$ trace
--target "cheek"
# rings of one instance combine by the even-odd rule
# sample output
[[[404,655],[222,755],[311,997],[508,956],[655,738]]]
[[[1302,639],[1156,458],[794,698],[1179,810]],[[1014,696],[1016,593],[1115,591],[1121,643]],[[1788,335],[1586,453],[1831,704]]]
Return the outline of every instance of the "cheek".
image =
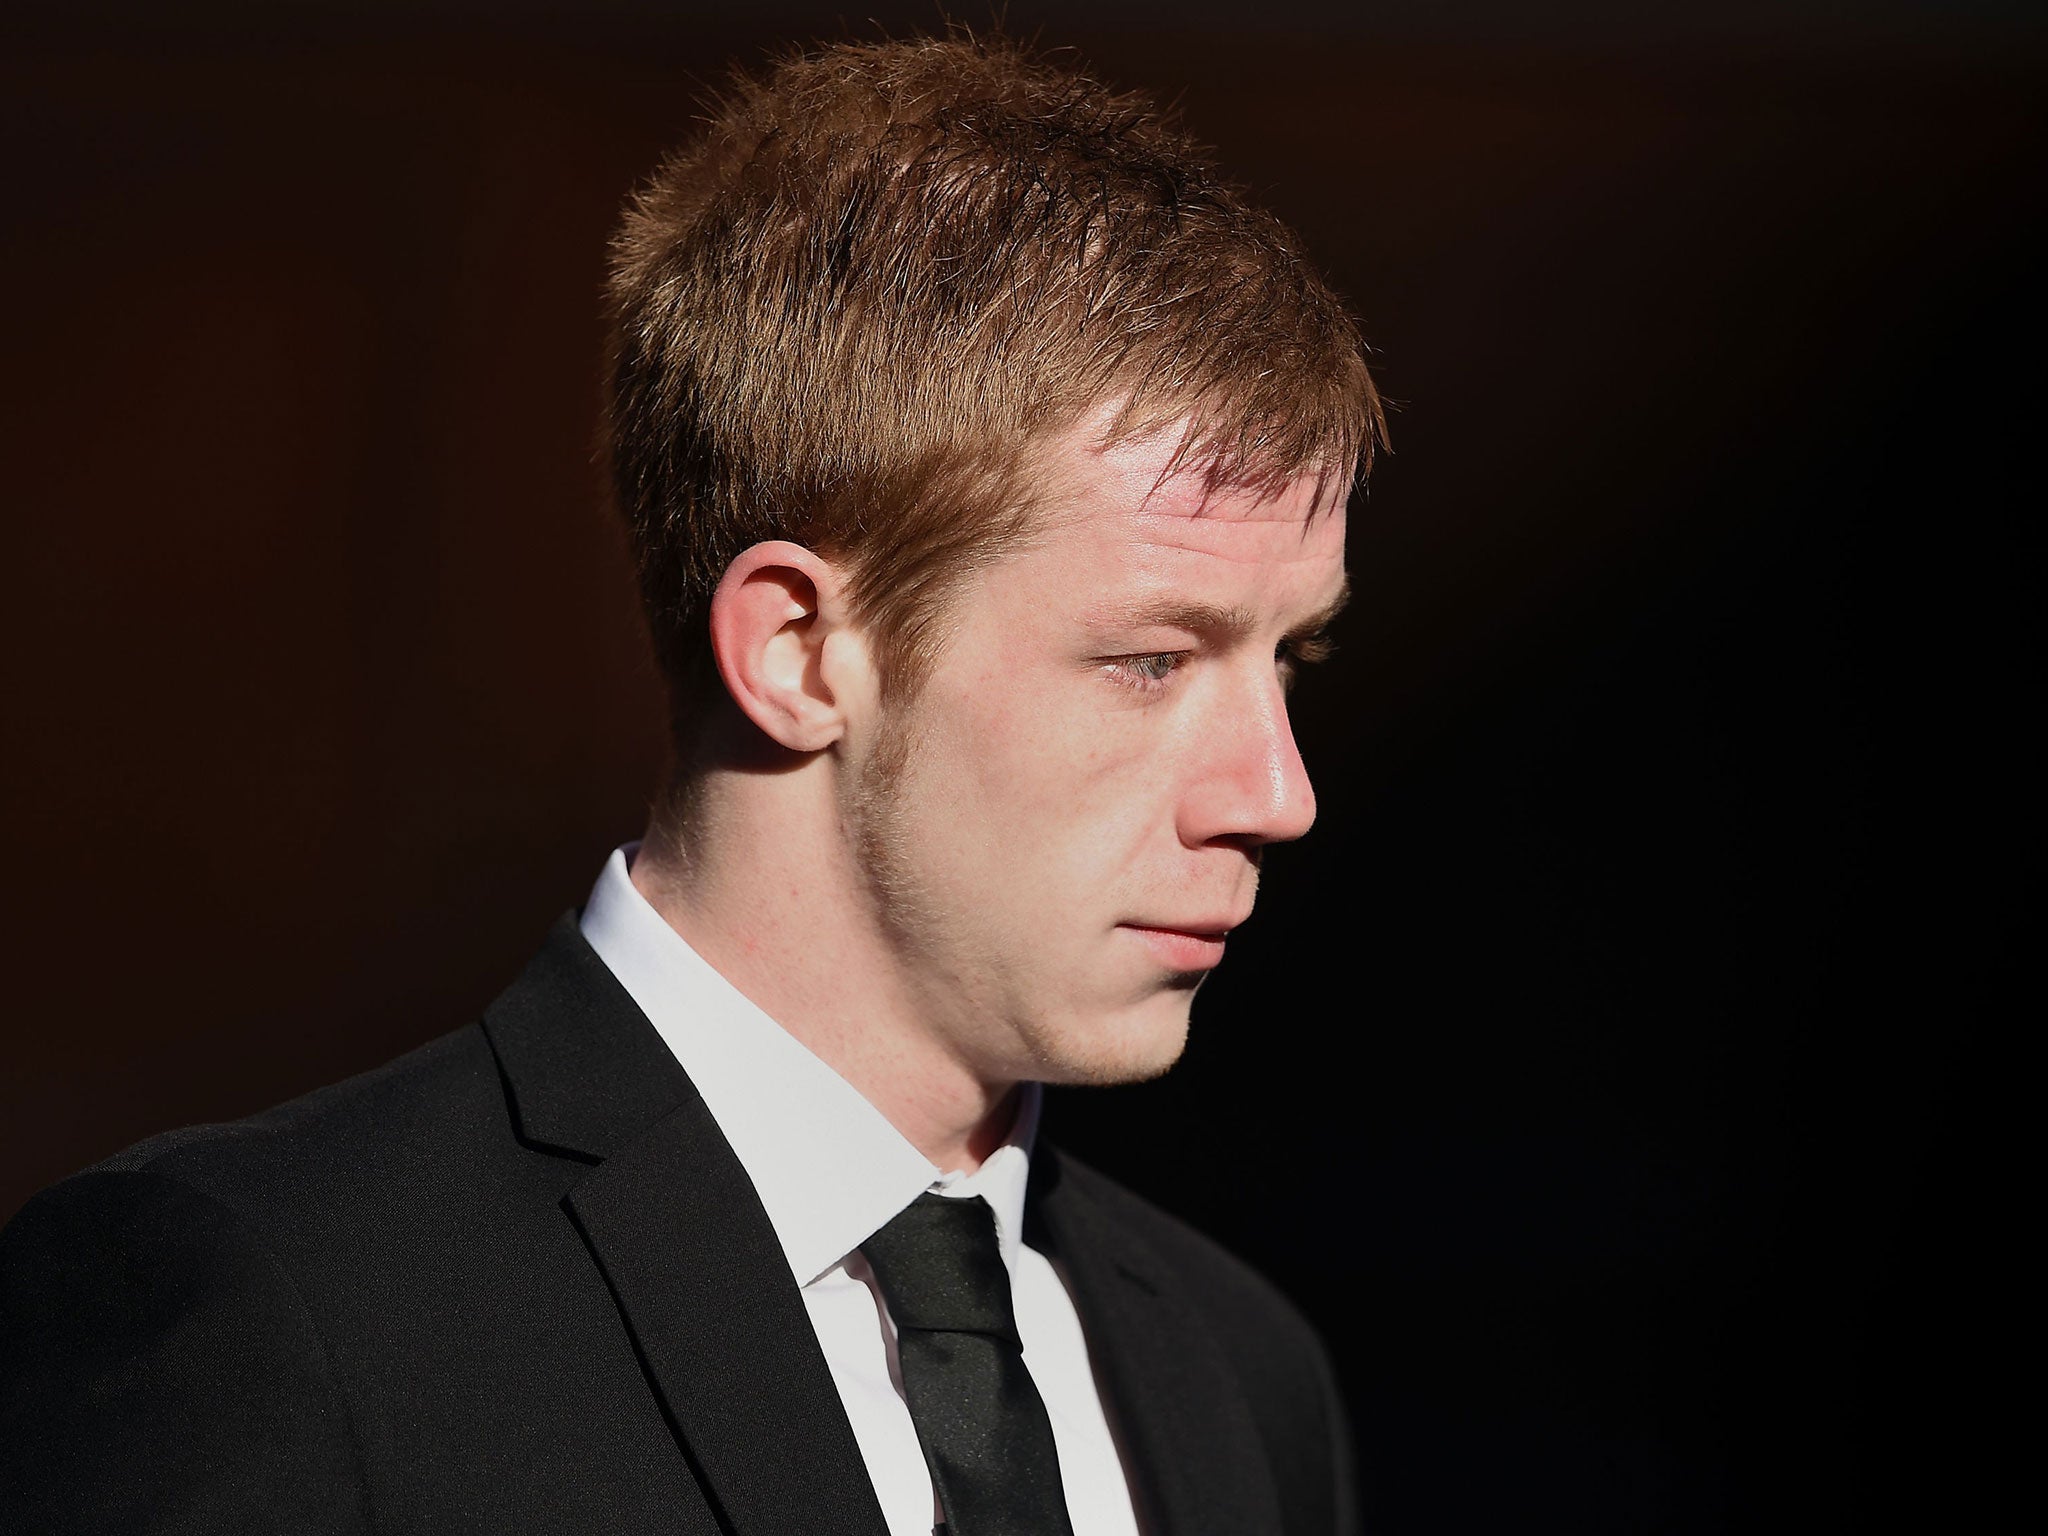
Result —
[[[1131,711],[1079,708],[1071,695],[1034,693],[1010,683],[947,698],[912,765],[929,812],[950,829],[945,838],[957,854],[986,861],[982,875],[1011,888],[1051,881],[1076,894],[1130,859],[1160,810],[1161,782],[1140,749],[1139,720]]]

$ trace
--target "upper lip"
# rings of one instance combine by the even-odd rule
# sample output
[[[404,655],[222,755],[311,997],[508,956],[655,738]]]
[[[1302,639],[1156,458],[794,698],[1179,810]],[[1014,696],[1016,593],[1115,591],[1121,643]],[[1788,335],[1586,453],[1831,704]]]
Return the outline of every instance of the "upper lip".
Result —
[[[1246,919],[1247,914],[1243,916],[1231,916],[1190,920],[1158,921],[1147,919],[1135,919],[1127,922],[1126,926],[1187,934],[1207,938],[1222,938]]]

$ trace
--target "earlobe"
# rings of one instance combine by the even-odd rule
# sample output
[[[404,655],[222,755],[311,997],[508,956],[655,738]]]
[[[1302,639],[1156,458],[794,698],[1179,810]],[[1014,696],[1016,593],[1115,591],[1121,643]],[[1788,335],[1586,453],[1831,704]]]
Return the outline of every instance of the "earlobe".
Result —
[[[784,540],[752,545],[731,563],[713,596],[709,616],[710,642],[721,680],[742,714],[777,744],[793,752],[813,753],[831,746],[845,731],[844,711],[826,679],[822,662],[826,641],[839,625],[839,577],[832,565],[804,547]]]

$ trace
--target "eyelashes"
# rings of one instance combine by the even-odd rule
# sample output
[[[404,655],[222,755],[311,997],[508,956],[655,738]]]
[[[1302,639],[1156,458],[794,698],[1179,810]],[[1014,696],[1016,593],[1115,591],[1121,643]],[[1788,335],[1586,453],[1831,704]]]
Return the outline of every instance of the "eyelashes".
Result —
[[[1120,685],[1142,692],[1163,691],[1173,673],[1179,670],[1190,654],[1186,652],[1162,652],[1112,658],[1104,663],[1105,672]]]
[[[1138,654],[1106,658],[1102,664],[1105,674],[1118,685],[1143,693],[1162,693],[1193,654],[1189,650]],[[1325,633],[1285,640],[1276,649],[1274,658],[1283,686],[1291,686],[1300,668],[1327,660],[1336,648]]]
[[[1325,632],[1284,641],[1276,653],[1276,660],[1304,665],[1312,665],[1328,660],[1336,648],[1332,638]]]

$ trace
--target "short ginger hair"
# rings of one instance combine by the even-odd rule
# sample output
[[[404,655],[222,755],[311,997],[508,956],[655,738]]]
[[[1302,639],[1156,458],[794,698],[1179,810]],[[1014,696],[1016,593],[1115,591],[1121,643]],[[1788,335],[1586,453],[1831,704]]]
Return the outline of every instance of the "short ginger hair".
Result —
[[[1218,485],[1272,488],[1310,472],[1347,495],[1385,429],[1355,322],[1279,221],[1226,179],[1162,107],[1009,42],[956,30],[950,37],[834,45],[738,79],[695,142],[669,158],[629,206],[613,248],[607,437],[613,477],[680,740],[710,678],[707,606],[729,562],[757,541],[790,539],[842,565],[853,610],[878,644],[885,693],[913,685],[942,642],[946,602],[964,573],[997,556],[1032,527],[1032,452],[1103,406],[1113,406],[1103,446],[1182,422],[1181,456]]]

